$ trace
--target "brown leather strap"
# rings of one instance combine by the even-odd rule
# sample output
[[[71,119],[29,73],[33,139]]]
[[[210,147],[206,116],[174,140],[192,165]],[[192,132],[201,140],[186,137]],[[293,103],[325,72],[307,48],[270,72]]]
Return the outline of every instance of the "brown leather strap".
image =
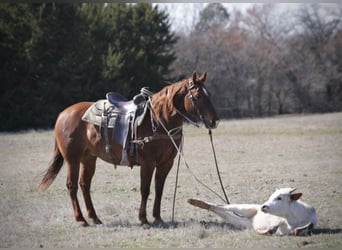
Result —
[[[156,135],[144,137],[143,139],[137,140],[133,140],[130,142],[138,144],[143,145],[146,143],[156,140],[165,140],[165,139],[169,140],[172,138],[170,138],[171,136],[170,135],[162,134],[156,134]],[[181,139],[182,137],[182,133],[180,133],[175,135],[174,135],[171,137],[175,140]]]

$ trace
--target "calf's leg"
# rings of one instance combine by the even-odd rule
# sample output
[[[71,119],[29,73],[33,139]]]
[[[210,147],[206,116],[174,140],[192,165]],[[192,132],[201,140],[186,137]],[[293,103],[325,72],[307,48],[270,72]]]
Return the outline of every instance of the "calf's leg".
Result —
[[[194,199],[189,199],[188,201],[191,205],[199,207],[203,209],[211,211],[218,215],[222,218],[227,222],[238,228],[244,229],[245,228],[252,228],[252,224],[250,219],[249,218],[253,213],[254,215],[257,211],[256,209],[254,213],[255,206],[252,205],[250,206],[243,204],[237,204],[233,205],[227,204],[218,204],[208,203],[200,200]]]

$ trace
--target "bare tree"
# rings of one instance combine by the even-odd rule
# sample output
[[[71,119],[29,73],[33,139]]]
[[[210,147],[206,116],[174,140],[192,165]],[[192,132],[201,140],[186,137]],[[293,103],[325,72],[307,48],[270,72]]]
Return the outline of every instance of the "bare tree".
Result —
[[[284,53],[286,46],[286,39],[291,31],[287,23],[282,21],[287,18],[276,12],[273,4],[266,4],[264,5],[254,5],[252,8],[248,9],[246,14],[243,18],[243,22],[250,35],[249,49],[251,50],[251,56],[256,59],[255,64],[250,66],[254,68],[254,74],[255,88],[254,95],[256,100],[254,113],[259,116],[262,115],[271,115],[275,113],[284,113],[286,109],[290,109],[283,107],[290,101],[286,100],[291,97],[288,93],[290,92],[289,78],[293,82],[297,82],[295,75],[289,75],[289,65],[284,57]],[[282,78],[287,78],[287,81]]]
[[[192,31],[195,27],[198,22],[200,13],[202,11],[206,4],[204,3],[159,3],[155,5],[157,5],[161,8],[169,13],[170,19],[173,29],[177,32],[182,34],[186,34]]]
[[[310,68],[303,71],[306,75],[303,82],[312,87],[312,94],[315,99],[314,104],[314,108],[319,111],[330,111],[341,108],[342,90],[342,85],[341,81],[342,73],[341,67],[342,61],[338,54],[342,46],[341,34],[342,30],[342,21],[341,17],[342,9],[341,5],[336,4],[330,5],[306,4],[296,13],[296,19],[300,29],[298,33],[299,39],[291,46],[296,52],[297,58],[301,58],[303,65]]]
[[[193,70],[202,71],[208,71],[209,88],[215,96],[214,102],[223,117],[264,116],[294,112],[322,112],[338,110],[342,110],[342,52],[341,5],[333,9],[323,10],[320,5],[304,5],[296,13],[292,12],[280,13],[273,4],[254,5],[244,14],[236,10],[229,14],[229,18],[224,22],[216,22],[217,19],[203,20],[203,16],[197,21],[202,24],[196,26],[188,33],[181,33],[176,50],[178,59],[173,66],[174,70],[173,74],[176,78],[183,77]],[[218,12],[222,8],[212,8]]]

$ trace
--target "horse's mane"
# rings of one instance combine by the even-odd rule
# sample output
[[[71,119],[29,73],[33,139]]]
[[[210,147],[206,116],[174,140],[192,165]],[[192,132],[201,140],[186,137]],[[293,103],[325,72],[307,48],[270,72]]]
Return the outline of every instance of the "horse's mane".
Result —
[[[178,82],[170,84],[171,85],[166,86],[161,90],[153,95],[152,102],[154,113],[157,117],[156,117],[158,120],[169,121],[169,119],[177,114],[177,109],[175,106],[175,103],[182,105],[180,101],[180,97],[182,97],[187,93],[186,90],[186,86],[187,80],[185,79]],[[179,107],[178,107],[179,110],[181,108]]]

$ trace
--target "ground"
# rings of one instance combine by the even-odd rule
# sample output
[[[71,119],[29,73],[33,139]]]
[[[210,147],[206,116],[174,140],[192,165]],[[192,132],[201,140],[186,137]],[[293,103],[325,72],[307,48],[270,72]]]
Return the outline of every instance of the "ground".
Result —
[[[37,186],[51,159],[54,142],[53,131],[27,131],[19,133],[0,133],[0,156],[1,160],[0,175],[0,247],[181,247],[319,247],[325,248],[342,246],[342,190],[342,113],[287,116],[271,118],[221,121],[218,128],[213,131],[214,144],[224,186],[231,203],[263,203],[277,187],[295,187],[303,193],[302,200],[314,206],[317,212],[318,224],[312,236],[298,237],[261,236],[250,230],[235,230],[216,215],[188,204],[187,198],[198,198],[216,203],[223,202],[218,196],[204,187],[195,180],[193,174],[199,179],[222,196],[222,192],[217,177],[208,132],[205,128],[195,128],[189,125],[184,126],[185,141],[184,146],[185,161],[189,164],[190,170],[181,161],[175,207],[174,222],[172,222],[172,205],[175,187],[176,163],[167,179],[162,202],[162,216],[168,226],[167,228],[141,229],[138,218],[138,211],[140,202],[139,181],[139,167],[129,168],[120,166],[115,170],[113,166],[98,159],[96,172],[92,185],[92,194],[96,210],[104,225],[81,228],[74,222],[71,204],[65,185],[66,168],[64,167],[48,190],[42,193],[36,192]],[[152,206],[154,193],[153,184],[148,205],[148,218],[152,221]],[[78,192],[82,210],[85,211],[81,192]]]

